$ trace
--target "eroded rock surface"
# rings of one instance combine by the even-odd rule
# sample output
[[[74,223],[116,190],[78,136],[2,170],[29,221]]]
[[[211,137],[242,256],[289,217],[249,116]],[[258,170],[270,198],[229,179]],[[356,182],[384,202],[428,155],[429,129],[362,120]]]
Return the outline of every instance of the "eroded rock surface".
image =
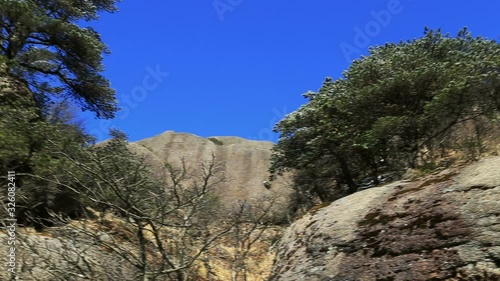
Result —
[[[450,169],[413,182],[397,182],[363,191],[337,201],[313,214],[308,214],[289,228],[280,242],[271,280],[312,280],[330,281],[391,280],[400,281],[441,280],[500,280],[500,157],[490,157],[462,169]]]
[[[194,177],[201,175],[202,171],[202,163],[209,163],[213,158],[219,167],[219,175],[224,175],[224,181],[218,184],[216,188],[219,195],[219,199],[225,206],[230,207],[238,202],[245,201],[252,204],[263,204],[268,201],[273,203],[272,218],[275,223],[286,221],[288,198],[291,191],[290,182],[286,177],[280,177],[271,184],[270,188],[265,187],[264,182],[269,179],[268,168],[271,154],[272,142],[249,140],[237,137],[216,137],[204,138],[188,133],[177,133],[170,130],[159,135],[133,143],[130,147],[144,155],[152,168],[160,175],[169,178],[168,171],[164,169],[166,164],[181,168],[183,160],[187,168]]]

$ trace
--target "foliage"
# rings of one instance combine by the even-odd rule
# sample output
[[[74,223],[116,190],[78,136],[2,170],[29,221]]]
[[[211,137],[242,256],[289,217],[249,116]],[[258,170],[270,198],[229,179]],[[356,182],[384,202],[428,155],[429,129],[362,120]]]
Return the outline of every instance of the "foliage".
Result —
[[[218,145],[222,145],[224,144],[222,140],[221,142],[221,140],[214,137],[208,137],[210,138],[206,138],[215,144]]]
[[[382,173],[403,171],[406,167],[414,167],[422,160],[419,154],[424,150],[429,150],[443,143],[453,129],[465,122],[485,116],[490,120],[500,111],[500,47],[497,42],[479,37],[474,38],[465,28],[454,37],[426,29],[424,36],[418,39],[371,48],[370,55],[354,61],[342,78],[334,81],[328,77],[319,91],[305,94],[308,102],[296,111],[288,115],[276,125],[275,130],[280,133],[280,139],[273,150],[271,172],[275,176],[286,170],[295,170],[295,185],[302,198],[319,198],[325,202],[356,191],[361,183],[368,177],[376,184]]]
[[[18,191],[17,213],[18,223],[41,227],[44,219],[48,217],[48,210],[59,212],[66,215],[74,216],[78,210],[78,199],[73,197],[68,190],[41,181],[37,179],[23,176],[23,174],[35,174],[41,177],[50,177],[59,174],[63,171],[72,168],[67,165],[67,159],[61,157],[60,148],[77,153],[93,140],[84,133],[82,127],[73,122],[72,107],[67,103],[61,103],[54,107],[48,108],[47,113],[47,119],[40,118],[38,109],[35,105],[29,90],[24,84],[3,73],[0,77],[0,170],[5,171],[15,171],[18,175],[17,184],[21,187]]]
[[[90,28],[79,27],[83,22],[97,19],[100,12],[116,12],[115,0],[74,1],[70,0],[44,1],[35,0],[21,1],[0,0],[0,167],[2,171],[13,170],[20,176],[18,184],[24,188],[19,189],[18,222],[25,225],[34,225],[39,229],[45,224],[50,212],[55,212],[74,217],[80,212],[80,202],[69,189],[40,179],[57,177],[61,180],[67,180],[60,175],[74,168],[66,156],[66,152],[76,155],[93,142],[93,138],[87,135],[80,124],[73,121],[76,103],[83,109],[95,112],[98,117],[111,118],[117,109],[114,94],[107,79],[100,74],[103,70],[102,55],[108,53],[106,46],[102,43],[99,34]],[[26,177],[22,175],[33,175],[37,177]],[[70,180],[65,184],[74,185]]]
[[[96,113],[98,117],[111,118],[117,109],[114,95],[114,90],[110,88],[109,81],[100,74],[104,69],[102,62],[102,55],[109,53],[108,49],[101,41],[100,35],[92,28],[78,26],[83,22],[97,19],[100,12],[116,12],[115,0],[97,0],[85,1],[63,0],[52,1],[32,0],[20,1],[0,0],[0,54],[4,63],[2,67],[7,69],[10,74],[27,83],[35,95],[38,107],[43,108],[50,99],[71,97],[78,102],[84,110],[90,110]]]

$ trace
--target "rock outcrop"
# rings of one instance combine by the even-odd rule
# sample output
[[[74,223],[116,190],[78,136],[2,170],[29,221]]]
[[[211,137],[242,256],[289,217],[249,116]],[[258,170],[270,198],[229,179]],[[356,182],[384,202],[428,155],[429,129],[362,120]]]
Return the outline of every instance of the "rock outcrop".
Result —
[[[291,226],[279,243],[271,280],[276,281],[286,280],[331,281],[395,280],[400,281],[439,280],[500,280],[500,156],[484,159],[470,166],[442,171],[413,182],[401,181],[362,191],[337,201],[313,214],[308,214]]]

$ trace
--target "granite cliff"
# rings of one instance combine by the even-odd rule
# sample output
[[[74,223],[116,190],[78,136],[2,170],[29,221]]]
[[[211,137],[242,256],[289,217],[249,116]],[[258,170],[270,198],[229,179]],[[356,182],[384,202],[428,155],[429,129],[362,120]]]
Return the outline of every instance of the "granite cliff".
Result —
[[[270,188],[266,188],[263,183],[269,179],[268,167],[271,154],[272,142],[249,140],[237,137],[214,137],[204,138],[188,133],[178,133],[171,131],[167,131],[159,135],[129,144],[129,148],[145,156],[146,160],[159,176],[169,178],[168,171],[164,168],[167,164],[176,167],[181,167],[183,160],[187,169],[192,172],[194,176],[202,172],[200,168],[202,163],[210,161],[213,157],[220,166],[225,180],[216,186],[220,201],[229,208],[237,201],[260,202],[274,198],[278,198],[274,204],[272,219],[277,223],[285,222],[287,213],[288,196],[291,192],[290,183],[285,176],[274,180]]]

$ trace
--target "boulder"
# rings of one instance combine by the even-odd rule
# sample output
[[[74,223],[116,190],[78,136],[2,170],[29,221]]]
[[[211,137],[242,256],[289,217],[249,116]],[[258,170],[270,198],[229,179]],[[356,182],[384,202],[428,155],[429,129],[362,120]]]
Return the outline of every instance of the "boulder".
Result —
[[[401,181],[362,191],[334,202],[330,205],[307,215],[294,223],[285,233],[278,245],[271,280],[346,281],[379,280],[415,281],[426,280],[500,280],[500,156],[483,159],[467,167],[444,170],[415,181]]]

